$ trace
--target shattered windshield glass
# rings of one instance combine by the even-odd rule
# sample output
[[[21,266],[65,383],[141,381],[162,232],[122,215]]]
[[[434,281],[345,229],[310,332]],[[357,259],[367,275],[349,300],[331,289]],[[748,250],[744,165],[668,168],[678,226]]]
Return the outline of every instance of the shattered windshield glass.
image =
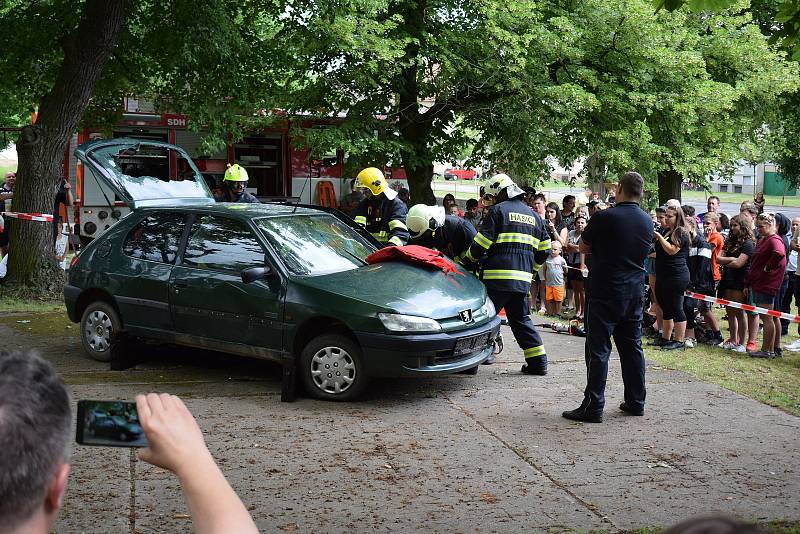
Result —
[[[288,269],[298,275],[309,275],[313,276],[355,269],[366,264],[364,259],[376,249],[354,230],[335,217],[325,214],[317,215],[290,215],[255,219],[256,225],[279,255]]]
[[[115,144],[98,148],[90,152],[90,158],[107,170],[116,186],[127,194],[133,201],[172,199],[213,199],[205,181],[190,159],[183,153],[165,146],[142,143],[134,144]]]

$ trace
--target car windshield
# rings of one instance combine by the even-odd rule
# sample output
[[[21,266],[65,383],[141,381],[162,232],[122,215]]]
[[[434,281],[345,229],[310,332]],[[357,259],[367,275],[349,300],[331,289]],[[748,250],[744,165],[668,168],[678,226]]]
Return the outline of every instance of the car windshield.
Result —
[[[135,201],[183,198],[213,199],[204,179],[189,158],[183,153],[165,146],[143,143],[112,144],[90,151],[89,157],[108,172],[118,188],[126,193]]]
[[[375,251],[375,247],[345,223],[332,215],[322,213],[310,215],[289,215],[256,219],[255,223],[290,271],[295,274],[313,276],[355,269],[365,264],[364,258]]]

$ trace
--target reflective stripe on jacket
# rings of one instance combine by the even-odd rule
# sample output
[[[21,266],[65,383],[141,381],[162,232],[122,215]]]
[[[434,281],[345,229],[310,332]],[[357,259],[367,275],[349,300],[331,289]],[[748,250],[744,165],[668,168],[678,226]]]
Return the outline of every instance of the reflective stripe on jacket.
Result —
[[[482,278],[487,287],[495,290],[515,292],[528,292],[533,277],[547,258],[550,247],[550,238],[543,220],[524,203],[519,196],[501,202],[491,207],[484,218],[480,231],[475,236],[466,256],[470,260],[478,260],[485,256],[482,266]]]
[[[364,226],[373,237],[383,244],[402,246],[408,242],[409,234],[406,224],[407,207],[403,201],[398,198],[390,200],[382,193],[376,196],[372,196],[361,201],[353,214],[354,221]]]

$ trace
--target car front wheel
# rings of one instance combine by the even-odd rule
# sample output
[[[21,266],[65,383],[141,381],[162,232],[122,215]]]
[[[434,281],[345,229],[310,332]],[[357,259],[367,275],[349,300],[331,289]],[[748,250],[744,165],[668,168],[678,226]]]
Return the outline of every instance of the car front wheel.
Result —
[[[119,333],[121,324],[118,314],[108,302],[96,301],[87,306],[83,314],[81,322],[81,337],[84,349],[91,358],[103,362],[108,362],[111,358],[111,345],[115,336]]]
[[[305,387],[309,394],[317,398],[325,400],[347,401],[356,398],[363,390],[367,382],[363,367],[361,350],[357,343],[345,336],[337,334],[328,334],[317,337],[307,344],[301,354],[301,369]]]

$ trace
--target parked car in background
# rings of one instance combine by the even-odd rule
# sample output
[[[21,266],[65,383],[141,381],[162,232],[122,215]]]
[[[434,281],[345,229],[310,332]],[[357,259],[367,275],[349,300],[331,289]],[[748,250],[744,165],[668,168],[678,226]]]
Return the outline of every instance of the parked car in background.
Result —
[[[472,180],[481,178],[478,171],[470,169],[464,169],[452,168],[444,171],[444,178],[447,180]]]
[[[216,204],[201,176],[188,159],[194,173],[178,181],[137,172],[131,176],[123,163],[140,152],[157,156],[180,148],[164,143],[119,139],[91,142],[77,148],[76,153],[132,211],[88,245],[72,263],[64,292],[66,309],[72,322],[79,322],[84,351],[97,360],[109,361],[113,344],[132,337],[220,351],[293,365],[310,395],[323,399],[346,400],[358,397],[372,376],[425,376],[475,370],[491,353],[501,323],[481,281],[463,269],[448,274],[401,262],[366,264],[364,258],[381,246],[359,226],[337,210],[287,204]]]

